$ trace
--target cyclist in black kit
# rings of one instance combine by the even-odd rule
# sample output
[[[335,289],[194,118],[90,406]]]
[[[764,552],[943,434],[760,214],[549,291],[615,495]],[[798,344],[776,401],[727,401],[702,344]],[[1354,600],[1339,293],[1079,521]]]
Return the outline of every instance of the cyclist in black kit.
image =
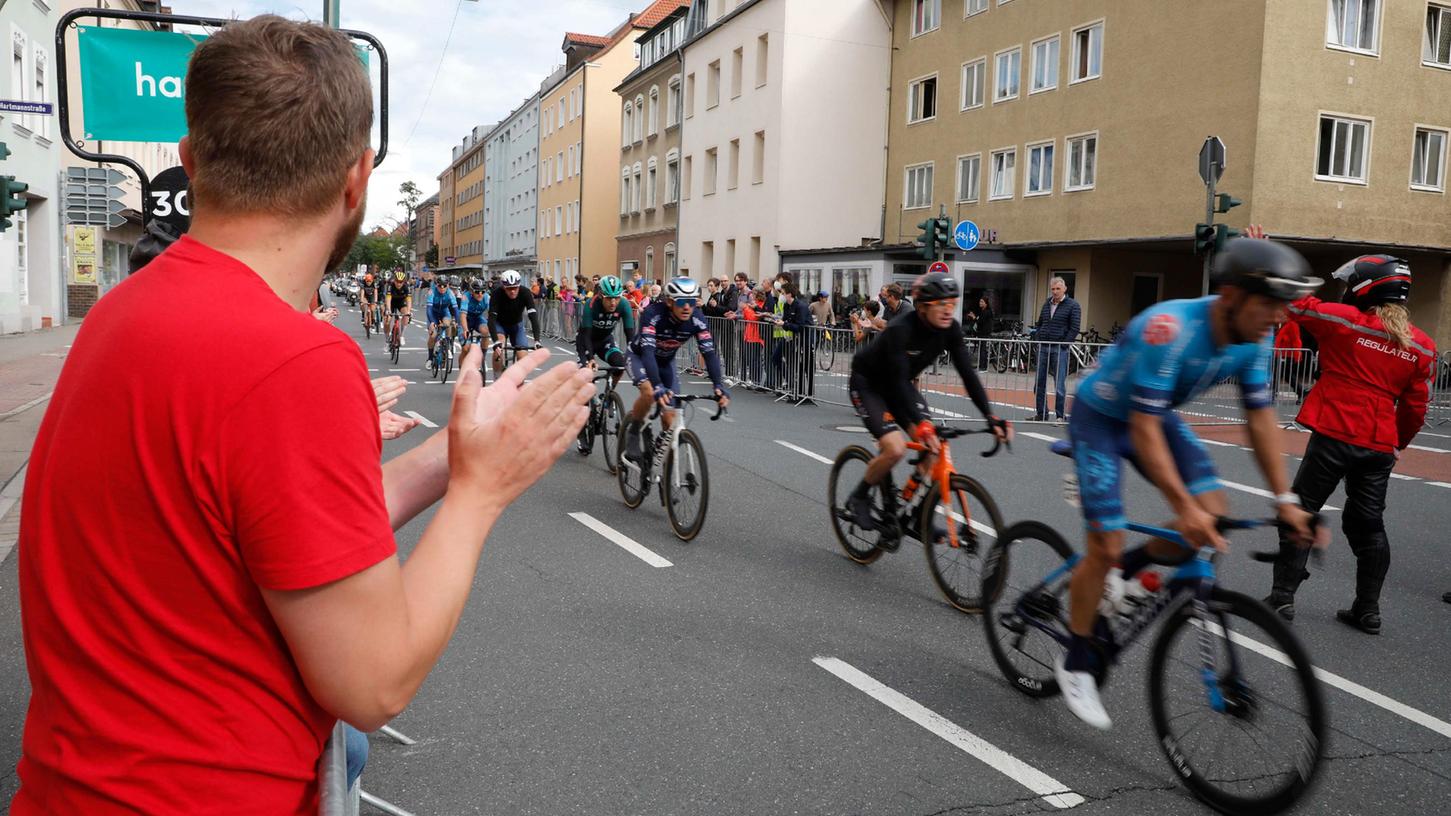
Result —
[[[521,358],[531,346],[535,346],[541,333],[538,314],[531,291],[521,287],[522,279],[520,273],[511,269],[502,273],[499,285],[491,294],[488,310],[488,321],[489,331],[499,345],[494,349],[493,364],[496,377],[503,371],[503,345],[507,343],[515,348],[516,361]],[[523,319],[527,313],[536,343],[531,344],[525,333]]]
[[[927,273],[916,280],[912,294],[916,308],[902,311],[853,356],[849,384],[852,402],[864,424],[878,442],[880,453],[869,462],[864,479],[854,490],[847,503],[860,527],[874,529],[871,492],[906,455],[907,433],[929,450],[917,469],[925,476],[940,447],[925,401],[913,382],[946,350],[966,389],[967,395],[987,419],[996,437],[1008,443],[1012,438],[1012,425],[993,414],[985,391],[975,373],[960,323],[955,319],[961,290],[955,278],[946,273]],[[883,417],[890,411],[891,422]]]
[[[404,319],[404,326],[411,311],[412,291],[405,273],[402,269],[394,269],[393,276],[384,287],[388,303],[388,309],[385,315],[386,324],[384,328],[384,334],[391,333],[393,321],[400,318]],[[401,343],[402,327],[399,331]]]

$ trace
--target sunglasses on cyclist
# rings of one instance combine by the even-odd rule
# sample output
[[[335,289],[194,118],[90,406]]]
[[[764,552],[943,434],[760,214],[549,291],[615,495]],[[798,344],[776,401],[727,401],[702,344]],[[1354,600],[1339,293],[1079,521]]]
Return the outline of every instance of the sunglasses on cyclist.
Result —
[[[682,308],[687,307],[695,307],[699,300],[695,298],[676,298],[674,301],[674,305]]]

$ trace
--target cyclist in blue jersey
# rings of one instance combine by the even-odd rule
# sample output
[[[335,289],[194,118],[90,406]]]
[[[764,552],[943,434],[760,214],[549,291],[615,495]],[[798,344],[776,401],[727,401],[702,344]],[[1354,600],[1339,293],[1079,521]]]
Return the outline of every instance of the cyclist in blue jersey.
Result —
[[[1123,552],[1125,520],[1121,498],[1122,461],[1126,459],[1160,490],[1177,516],[1172,526],[1196,547],[1209,546],[1222,550],[1227,546],[1215,525],[1229,508],[1211,459],[1200,441],[1173,410],[1217,383],[1237,377],[1256,461],[1274,494],[1277,515],[1302,547],[1311,543],[1311,518],[1291,491],[1283,459],[1270,385],[1271,329],[1285,320],[1288,303],[1316,289],[1322,282],[1308,275],[1309,266],[1297,252],[1283,245],[1260,239],[1235,239],[1215,259],[1215,278],[1222,291],[1216,296],[1159,303],[1136,316],[1118,342],[1103,354],[1099,367],[1081,382],[1068,426],[1087,532],[1086,555],[1075,569],[1070,588],[1070,628],[1074,637],[1066,656],[1056,663],[1055,672],[1070,710],[1088,724],[1104,730],[1112,725],[1098,695],[1096,676],[1102,657],[1091,643],[1099,606],[1111,568],[1119,564],[1125,581],[1150,563],[1175,563],[1185,559],[1180,546],[1160,540]]]
[[[658,402],[662,410],[662,424],[668,429],[673,419],[671,401],[678,387],[674,361],[677,350],[694,336],[705,364],[716,395],[722,407],[729,405],[729,393],[723,382],[720,360],[706,322],[695,312],[700,296],[700,285],[689,277],[677,277],[666,283],[664,301],[650,303],[641,314],[638,334],[630,341],[627,362],[633,382],[640,390],[639,397],[630,411],[625,438],[625,456],[637,461],[642,458],[641,441],[642,425],[653,403]]]
[[[443,276],[437,276],[426,303],[426,315],[428,323],[428,353],[430,360],[434,353],[436,340],[441,334],[440,328],[445,328],[459,319],[459,303],[450,289],[448,279]]]
[[[467,334],[471,336],[476,333],[482,335],[487,333],[487,312],[489,304],[489,297],[485,283],[482,279],[476,278],[470,282],[470,295],[465,299],[464,308]]]

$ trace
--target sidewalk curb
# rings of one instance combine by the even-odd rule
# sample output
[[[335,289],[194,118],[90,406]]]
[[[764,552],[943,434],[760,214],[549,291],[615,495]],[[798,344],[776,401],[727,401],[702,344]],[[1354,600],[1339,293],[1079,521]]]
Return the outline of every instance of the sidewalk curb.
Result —
[[[26,411],[50,399],[53,395],[55,391],[50,391],[43,395],[15,408],[0,414],[0,421],[10,418]]]

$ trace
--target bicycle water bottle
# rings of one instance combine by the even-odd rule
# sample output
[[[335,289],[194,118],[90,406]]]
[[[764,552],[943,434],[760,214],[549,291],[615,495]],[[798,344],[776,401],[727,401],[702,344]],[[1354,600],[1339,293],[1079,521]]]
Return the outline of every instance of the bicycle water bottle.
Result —
[[[909,477],[903,489],[903,497],[905,501],[910,502],[915,495],[921,484],[915,470]]]
[[[1075,508],[1081,507],[1080,486],[1075,472],[1070,471],[1063,474],[1062,481],[1063,496],[1066,503]]]
[[[1111,617],[1116,615],[1121,611],[1125,588],[1125,584],[1120,566],[1113,566],[1105,577],[1103,594],[1099,606],[1099,613],[1106,617]]]
[[[1125,615],[1133,615],[1150,603],[1152,598],[1162,587],[1161,576],[1156,572],[1147,569],[1141,571],[1126,581],[1121,580],[1116,606],[1118,613]]]

